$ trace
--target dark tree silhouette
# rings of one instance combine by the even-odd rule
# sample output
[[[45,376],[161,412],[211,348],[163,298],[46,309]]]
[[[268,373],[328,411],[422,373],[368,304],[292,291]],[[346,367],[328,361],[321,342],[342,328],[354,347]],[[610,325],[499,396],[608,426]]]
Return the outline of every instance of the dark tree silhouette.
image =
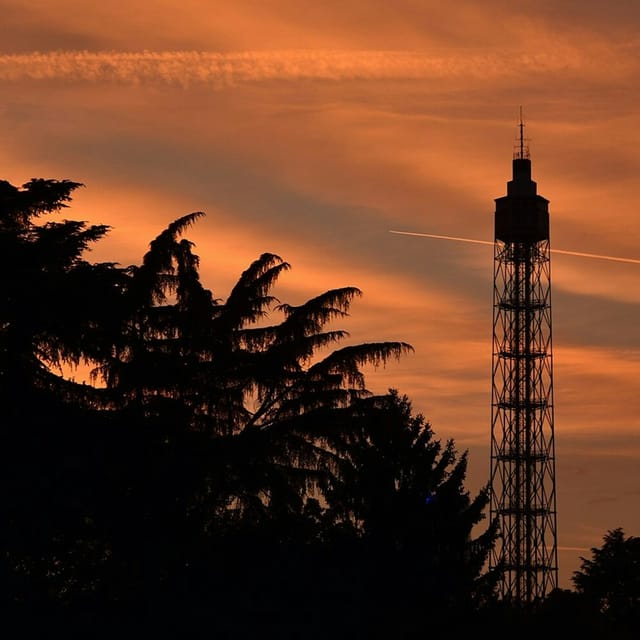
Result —
[[[273,253],[263,253],[244,271],[225,301],[203,286],[193,242],[181,237],[204,213],[194,212],[174,221],[152,241],[140,264],[122,268],[114,263],[89,264],[82,256],[109,228],[72,221],[37,224],[39,216],[62,211],[79,183],[35,179],[19,188],[0,181],[0,250],[11,269],[3,271],[0,304],[0,396],[2,409],[1,532],[5,606],[102,613],[103,617],[140,615],[206,618],[212,630],[231,630],[242,618],[254,632],[258,621],[270,615],[275,628],[304,629],[307,637],[326,635],[346,615],[348,635],[403,628],[409,634],[424,628],[424,612],[438,612],[446,622],[475,611],[492,596],[494,577],[481,571],[496,532],[492,526],[476,535],[487,501],[486,489],[472,499],[464,489],[467,454],[458,455],[451,440],[442,445],[421,415],[413,415],[409,400],[395,391],[372,397],[361,369],[366,364],[381,365],[412,350],[404,341],[340,345],[349,335],[329,324],[346,316],[360,291],[353,286],[328,290],[297,306],[278,301],[272,290],[290,265]],[[62,367],[80,363],[94,365],[93,385],[77,384],[63,377]]]
[[[34,179],[19,188],[0,180],[0,251],[5,265],[0,276],[0,405],[3,409],[0,430],[0,535],[4,583],[16,599],[36,597],[38,579],[50,585],[56,583],[56,593],[89,587],[94,577],[73,575],[72,565],[101,564],[104,550],[93,528],[94,505],[90,499],[89,483],[78,481],[100,471],[94,455],[99,439],[95,439],[83,408],[92,404],[95,395],[90,387],[67,381],[54,372],[64,364],[77,364],[90,356],[101,339],[101,324],[107,310],[118,302],[120,273],[112,264],[89,264],[81,255],[107,232],[108,227],[69,220],[36,224],[39,217],[63,210],[79,182]],[[25,580],[25,589],[17,588]]]
[[[483,513],[488,502],[487,487],[472,499],[464,487],[468,453],[458,455],[451,439],[444,446],[435,436],[431,426],[420,413],[414,416],[410,400],[393,389],[386,395],[367,398],[354,405],[350,413],[350,423],[343,429],[349,445],[345,453],[349,464],[330,503],[342,517],[352,523],[361,544],[361,573],[368,575],[368,589],[374,610],[385,613],[390,633],[401,628],[418,632],[425,625],[425,616],[430,616],[451,627],[480,608],[493,598],[497,576],[482,571],[496,536],[495,525],[478,534],[476,527],[485,517]]]
[[[590,560],[581,556],[581,568],[574,573],[572,580],[577,592],[593,611],[599,612],[607,623],[619,628],[637,632],[640,628],[640,538],[631,536],[625,537],[622,527],[607,531],[604,537],[602,546],[591,548],[592,555]]]
[[[5,181],[0,181],[0,251],[7,266],[1,271],[2,305],[0,309],[0,341],[2,390],[9,401],[32,389],[62,389],[60,378],[52,378],[51,368],[58,368],[62,363],[77,364],[91,353],[96,342],[99,322],[118,299],[118,272],[111,263],[91,264],[82,259],[82,254],[108,232],[106,225],[87,226],[84,222],[72,221],[35,223],[40,216],[60,211],[71,198],[71,193],[81,185],[75,182],[35,179],[18,188]]]

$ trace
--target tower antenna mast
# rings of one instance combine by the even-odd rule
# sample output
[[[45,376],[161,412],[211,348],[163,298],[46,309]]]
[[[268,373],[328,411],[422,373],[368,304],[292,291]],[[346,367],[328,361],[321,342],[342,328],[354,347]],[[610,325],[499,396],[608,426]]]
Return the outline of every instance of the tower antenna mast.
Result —
[[[513,179],[507,183],[507,195],[496,199],[494,249],[492,387],[490,479],[490,518],[498,523],[500,536],[489,558],[490,567],[502,568],[500,588],[501,598],[524,607],[544,598],[558,583],[552,353],[549,219],[548,200],[537,194],[537,185],[531,178],[531,163],[524,136],[524,124],[520,108],[518,147],[513,157]]]
[[[520,106],[520,120],[519,124],[520,136],[519,143],[520,141],[520,153],[519,158],[523,160],[525,156],[524,153],[524,126],[523,117],[522,106]]]

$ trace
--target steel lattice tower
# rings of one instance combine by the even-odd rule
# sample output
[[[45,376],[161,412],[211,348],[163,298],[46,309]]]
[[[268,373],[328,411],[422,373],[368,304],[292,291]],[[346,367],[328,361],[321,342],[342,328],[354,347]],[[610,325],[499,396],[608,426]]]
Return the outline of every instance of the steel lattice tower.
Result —
[[[518,605],[530,605],[547,595],[558,583],[552,354],[551,287],[548,200],[537,194],[537,185],[531,178],[531,162],[523,134],[523,125],[521,117],[519,142],[513,160],[513,179],[507,183],[507,195],[496,199],[494,254],[492,388],[491,451],[490,477],[491,481],[490,518],[499,520],[500,536],[489,560],[490,567],[501,567],[503,571],[500,592],[502,598]]]

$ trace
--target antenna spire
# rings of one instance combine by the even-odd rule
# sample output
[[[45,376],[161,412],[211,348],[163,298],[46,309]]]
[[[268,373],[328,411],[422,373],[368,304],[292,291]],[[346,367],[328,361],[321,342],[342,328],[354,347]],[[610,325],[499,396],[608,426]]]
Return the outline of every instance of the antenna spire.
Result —
[[[514,159],[529,159],[530,157],[529,149],[528,144],[528,139],[524,137],[524,128],[525,126],[523,118],[523,110],[521,105],[519,111],[520,115],[519,122],[519,136],[517,142],[516,148],[514,154]]]
[[[522,106],[520,106],[520,122],[519,126],[520,132],[520,158],[523,159],[524,157],[524,128],[523,115]]]

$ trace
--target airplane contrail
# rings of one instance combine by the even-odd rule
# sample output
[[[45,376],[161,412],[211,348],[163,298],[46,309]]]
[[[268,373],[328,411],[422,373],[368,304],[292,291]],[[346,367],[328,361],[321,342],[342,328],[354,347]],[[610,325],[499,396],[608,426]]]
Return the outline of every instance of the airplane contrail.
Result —
[[[590,47],[556,43],[552,50],[514,55],[510,52],[495,54],[466,54],[458,51],[453,55],[436,55],[426,52],[407,50],[298,49],[290,50],[252,50],[224,52],[191,50],[175,51],[107,51],[63,50],[42,52],[34,51],[18,54],[0,54],[0,82],[62,80],[69,82],[130,84],[136,86],[159,84],[183,87],[204,85],[218,90],[253,82],[280,80],[303,80],[334,81],[407,79],[414,80],[471,78],[481,80],[519,77],[528,72],[570,73],[572,78],[579,73],[589,78],[610,76],[614,67],[620,78],[632,80],[637,76],[640,42],[631,39],[606,48],[595,44]]]
[[[640,264],[640,259],[628,258],[581,252],[558,249],[550,249],[551,252],[561,254],[588,258],[605,260],[633,264]],[[412,232],[393,230],[388,231],[395,234],[415,236],[449,240],[476,244],[493,245],[493,242],[452,236]]]

